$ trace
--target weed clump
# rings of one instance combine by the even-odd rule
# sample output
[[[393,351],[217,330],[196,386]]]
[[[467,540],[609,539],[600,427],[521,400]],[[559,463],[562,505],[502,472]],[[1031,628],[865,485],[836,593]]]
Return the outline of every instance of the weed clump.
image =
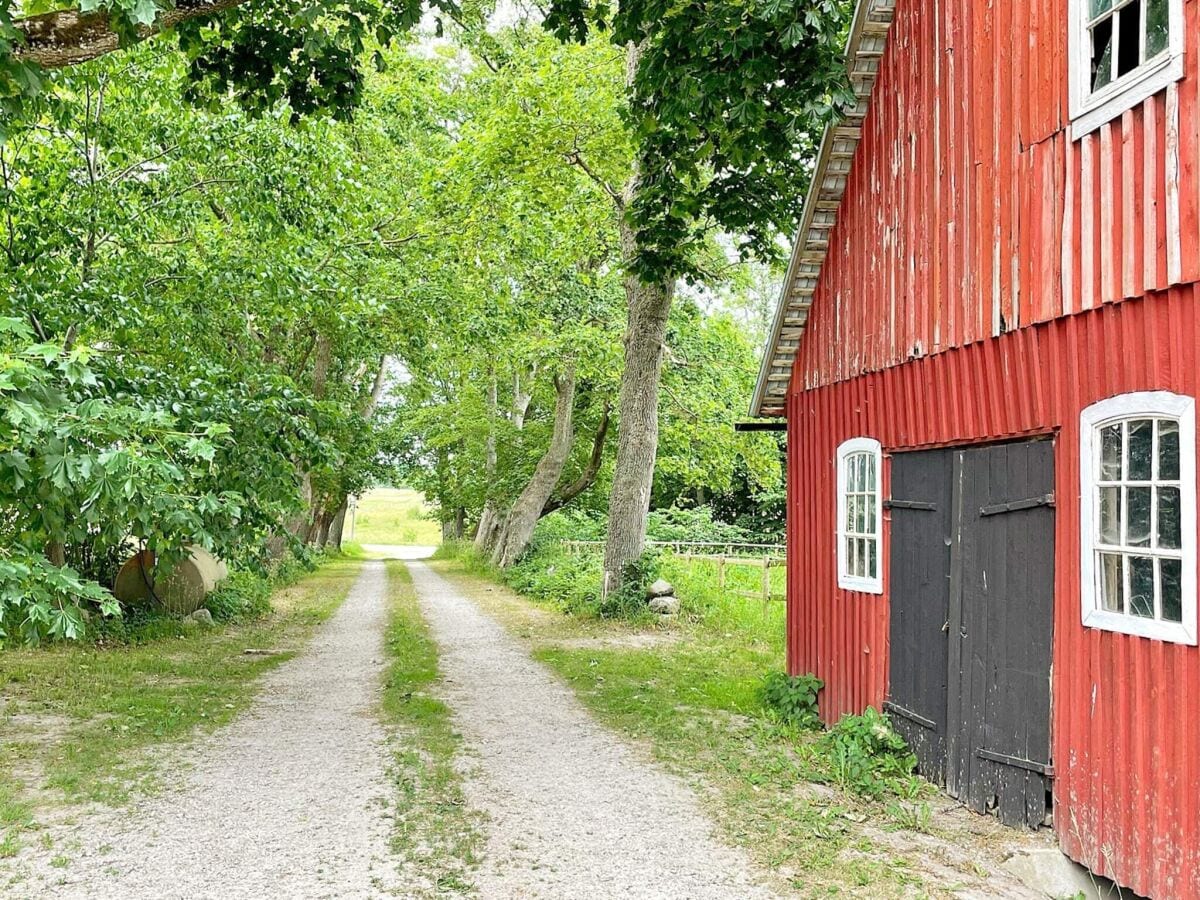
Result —
[[[814,729],[820,726],[818,707],[818,695],[823,686],[823,681],[811,673],[793,676],[779,670],[768,674],[764,679],[762,693],[765,706],[786,723],[807,729]]]
[[[901,736],[893,729],[888,717],[869,706],[861,716],[844,716],[825,736],[832,764],[834,780],[845,790],[877,800],[888,794],[910,795],[918,784],[913,775],[917,761]]]

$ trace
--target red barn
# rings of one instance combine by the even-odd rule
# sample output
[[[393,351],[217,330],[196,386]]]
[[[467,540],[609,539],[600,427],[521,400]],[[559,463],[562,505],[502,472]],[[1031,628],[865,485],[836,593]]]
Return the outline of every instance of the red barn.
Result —
[[[973,808],[1020,826],[1053,825],[1066,854],[1139,893],[1165,898],[1200,898],[1200,650],[1197,646],[1196,398],[1200,388],[1200,0],[859,0],[847,55],[859,105],[825,135],[754,399],[754,415],[787,418],[789,463],[788,653],[790,670],[820,675],[824,719],[883,706],[917,752],[922,771]]]

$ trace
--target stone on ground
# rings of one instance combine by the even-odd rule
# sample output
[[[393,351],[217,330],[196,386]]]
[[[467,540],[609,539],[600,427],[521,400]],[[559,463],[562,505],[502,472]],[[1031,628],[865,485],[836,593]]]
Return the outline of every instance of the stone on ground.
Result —
[[[651,599],[648,605],[650,610],[663,616],[679,614],[680,606],[680,602],[675,596],[659,596]]]
[[[651,584],[647,590],[647,594],[648,598],[652,598],[672,595],[674,592],[674,588],[668,581],[660,578]]]

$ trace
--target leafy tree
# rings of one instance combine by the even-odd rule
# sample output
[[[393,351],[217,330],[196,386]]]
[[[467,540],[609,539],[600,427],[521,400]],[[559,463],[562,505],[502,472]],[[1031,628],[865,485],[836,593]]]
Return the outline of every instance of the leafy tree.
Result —
[[[295,124],[286,105],[257,118],[234,108],[212,112],[184,102],[185,59],[161,43],[119,60],[105,59],[60,74],[55,101],[0,146],[0,313],[6,324],[0,345],[6,434],[0,429],[0,521],[7,537],[0,620],[11,639],[78,635],[84,619],[78,603],[96,601],[112,612],[112,599],[94,582],[111,583],[112,565],[142,542],[168,562],[189,544],[203,544],[231,561],[256,564],[286,540],[322,544],[333,534],[345,497],[379,474],[376,409],[388,357],[407,347],[418,294],[403,291],[421,277],[419,256],[405,254],[412,228],[404,185],[415,188],[426,168],[423,155],[442,135],[443,63],[398,51],[373,113],[349,124],[315,117]]]

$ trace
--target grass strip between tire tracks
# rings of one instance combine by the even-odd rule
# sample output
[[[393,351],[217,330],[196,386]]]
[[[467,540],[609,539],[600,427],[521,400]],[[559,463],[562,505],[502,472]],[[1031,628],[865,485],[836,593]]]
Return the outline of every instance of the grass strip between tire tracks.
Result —
[[[483,847],[482,815],[467,805],[456,760],[462,748],[462,739],[453,726],[448,707],[433,694],[439,677],[437,649],[419,607],[409,571],[402,561],[390,560],[387,564],[389,589],[389,622],[385,639],[389,658],[383,701],[385,719],[394,730],[393,776],[396,787],[396,811],[393,844],[419,896],[474,895],[473,874]]]

